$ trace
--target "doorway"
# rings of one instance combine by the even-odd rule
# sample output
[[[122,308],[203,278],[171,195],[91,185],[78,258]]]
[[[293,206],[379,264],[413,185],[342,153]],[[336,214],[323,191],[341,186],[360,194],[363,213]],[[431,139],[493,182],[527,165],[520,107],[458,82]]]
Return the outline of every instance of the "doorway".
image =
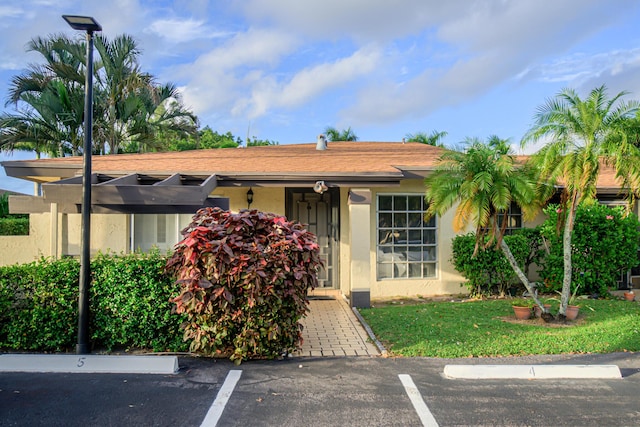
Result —
[[[318,276],[318,287],[328,289],[339,289],[339,270],[338,266],[339,254],[339,199],[340,193],[338,188],[331,188],[322,194],[318,194],[310,188],[288,188],[286,195],[286,208],[287,218],[306,224],[306,229],[317,236],[320,249],[320,256],[325,268],[320,270]]]

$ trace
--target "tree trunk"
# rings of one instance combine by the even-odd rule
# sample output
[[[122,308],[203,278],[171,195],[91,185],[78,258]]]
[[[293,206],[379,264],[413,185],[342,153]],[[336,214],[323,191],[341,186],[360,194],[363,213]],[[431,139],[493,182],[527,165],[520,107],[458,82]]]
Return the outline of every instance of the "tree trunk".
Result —
[[[500,243],[500,247],[507,259],[512,268],[529,293],[532,297],[537,306],[539,306],[543,313],[548,313],[548,311],[541,302],[538,298],[534,288],[522,271],[504,239],[501,239]]]
[[[577,205],[577,201],[579,198],[579,193],[577,193],[572,197],[563,233],[563,284],[562,288],[560,306],[558,314],[566,317],[566,308],[567,308],[571,292],[572,270],[571,245],[573,227],[575,220]]]

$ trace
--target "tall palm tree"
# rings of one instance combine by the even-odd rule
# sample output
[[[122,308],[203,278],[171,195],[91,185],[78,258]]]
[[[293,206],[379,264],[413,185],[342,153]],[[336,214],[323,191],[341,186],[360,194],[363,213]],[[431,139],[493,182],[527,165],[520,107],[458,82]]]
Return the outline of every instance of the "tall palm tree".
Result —
[[[333,142],[342,141],[358,141],[358,137],[350,127],[341,131],[335,128],[328,126],[324,132],[328,140]]]
[[[512,203],[520,205],[524,219],[532,219],[539,210],[540,206],[536,182],[534,176],[525,165],[517,164],[514,156],[510,154],[508,141],[492,135],[487,144],[475,138],[466,140],[467,147],[465,151],[446,151],[440,158],[435,171],[425,179],[426,199],[429,205],[426,215],[430,217],[437,214],[441,215],[457,204],[454,219],[454,231],[459,232],[471,224],[475,227],[476,249],[483,243],[485,247],[493,246],[502,250],[514,271],[541,309],[546,311],[537,297],[533,287],[517,263],[508,245],[503,239],[508,218],[509,209]]]
[[[195,135],[197,128],[197,118],[180,103],[180,95],[175,85],[171,84],[159,85],[151,75],[140,71],[138,60],[140,52],[134,39],[127,35],[121,35],[112,40],[100,35],[96,39],[96,49],[101,57],[97,65],[98,74],[97,81],[97,105],[101,107],[98,116],[98,136],[103,144],[102,150],[114,154],[120,152],[124,145],[135,142],[141,151],[145,149],[161,150],[163,147],[156,137],[159,131],[171,131],[180,136]]]
[[[593,199],[596,195],[596,183],[600,169],[604,164],[614,168],[616,177],[628,191],[628,196],[633,198],[638,190],[640,181],[640,150],[625,133],[625,123],[637,112],[640,105],[637,101],[623,101],[626,92],[621,92],[611,98],[607,97],[607,88],[603,85],[592,90],[584,100],[572,89],[564,89],[553,98],[546,101],[537,111],[534,124],[522,140],[523,145],[533,141],[550,138],[549,142],[531,158],[543,178],[552,182],[559,181],[563,186],[562,208],[564,213],[563,248],[564,268],[560,310],[559,315],[565,315],[571,292],[572,267],[571,258],[571,239],[578,204],[587,199]]]
[[[18,113],[4,113],[0,118],[0,147],[3,151],[22,150],[35,151],[38,156],[42,153],[55,157],[70,153],[77,155],[82,144],[83,104],[84,96],[82,68],[84,64],[83,48],[63,35],[54,35],[47,38],[34,38],[28,45],[27,50],[39,53],[45,58],[45,64],[32,65],[23,73],[12,78],[6,105],[13,105]]]
[[[445,131],[439,132],[435,130],[428,134],[424,132],[420,132],[413,134],[407,134],[405,138],[406,142],[418,142],[429,145],[443,147],[441,140],[449,134]]]
[[[74,40],[62,35],[54,35],[46,38],[35,38],[28,44],[28,50],[39,53],[45,60],[44,64],[31,66],[23,73],[13,78],[10,86],[7,105],[13,104],[17,113],[0,115],[0,150],[32,149],[53,156],[60,156],[68,154],[79,155],[83,144],[83,119],[84,87],[86,67],[86,42],[79,38]],[[94,116],[94,153],[118,153],[124,145],[134,143],[141,149],[164,149],[157,136],[160,131],[172,132],[178,135],[195,134],[197,129],[197,118],[182,105],[178,91],[173,84],[159,85],[152,76],[139,70],[138,59],[140,52],[135,42],[130,36],[122,35],[110,40],[98,35],[95,43],[99,58],[95,61]]]

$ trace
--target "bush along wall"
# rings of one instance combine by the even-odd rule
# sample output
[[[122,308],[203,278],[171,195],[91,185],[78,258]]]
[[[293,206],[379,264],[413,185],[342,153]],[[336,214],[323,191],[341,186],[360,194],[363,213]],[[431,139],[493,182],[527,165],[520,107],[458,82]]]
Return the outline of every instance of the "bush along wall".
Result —
[[[467,280],[466,284],[472,296],[480,297],[495,294],[503,296],[512,285],[518,281],[514,272],[502,251],[495,248],[495,244],[485,248],[481,246],[474,257],[476,238],[474,232],[464,235],[459,235],[453,238],[452,245],[452,262],[455,269],[463,275]],[[530,239],[524,235],[509,235],[503,236],[520,266],[523,267],[530,254]]]
[[[225,356],[237,363],[250,358],[273,358],[296,351],[302,344],[302,325],[298,322],[308,311],[307,291],[317,286],[317,272],[321,265],[316,237],[297,222],[290,222],[284,217],[252,210],[244,210],[239,213],[232,213],[218,209],[205,208],[198,211],[192,222],[183,232],[184,239],[176,245],[174,254],[167,263],[167,269],[175,275],[181,287],[180,293],[173,299],[178,313],[184,313],[187,317],[184,327],[184,339],[190,341],[190,350],[210,356]]]
[[[146,254],[110,255],[98,255],[91,263],[92,279],[90,290],[90,331],[93,350],[134,349],[151,349],[157,351],[182,351],[187,347],[182,341],[180,326],[184,318],[171,312],[172,308],[170,301],[178,289],[173,280],[164,271],[167,258],[156,252]],[[73,349],[77,340],[79,262],[73,259],[44,259],[28,264],[0,267],[0,347],[13,350],[54,351],[67,351]]]
[[[605,297],[611,288],[615,288],[621,273],[638,265],[637,253],[640,237],[638,218],[632,214],[626,215],[622,207],[612,208],[596,203],[589,203],[578,206],[572,238],[572,293],[578,285],[580,294],[597,294]],[[548,217],[542,226],[542,232],[550,251],[543,261],[540,275],[549,290],[561,290],[563,278],[563,260],[562,225],[557,222],[563,219],[563,210],[557,205],[550,205],[544,210]]]

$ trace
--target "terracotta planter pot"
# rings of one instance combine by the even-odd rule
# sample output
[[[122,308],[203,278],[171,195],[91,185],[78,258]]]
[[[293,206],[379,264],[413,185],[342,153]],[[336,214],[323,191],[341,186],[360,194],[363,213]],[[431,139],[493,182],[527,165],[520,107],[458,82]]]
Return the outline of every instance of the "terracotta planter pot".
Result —
[[[565,315],[567,320],[574,320],[577,318],[579,311],[579,306],[569,305],[567,307]]]
[[[633,292],[624,292],[624,298],[628,301],[634,301],[635,297],[635,293]]]
[[[534,311],[535,317],[540,318],[542,314],[542,311],[538,305],[534,306]],[[545,310],[548,312],[551,306],[550,304],[544,304]]]
[[[521,320],[526,320],[530,318],[531,316],[531,309],[530,307],[518,306],[512,306],[513,308],[516,319]]]

